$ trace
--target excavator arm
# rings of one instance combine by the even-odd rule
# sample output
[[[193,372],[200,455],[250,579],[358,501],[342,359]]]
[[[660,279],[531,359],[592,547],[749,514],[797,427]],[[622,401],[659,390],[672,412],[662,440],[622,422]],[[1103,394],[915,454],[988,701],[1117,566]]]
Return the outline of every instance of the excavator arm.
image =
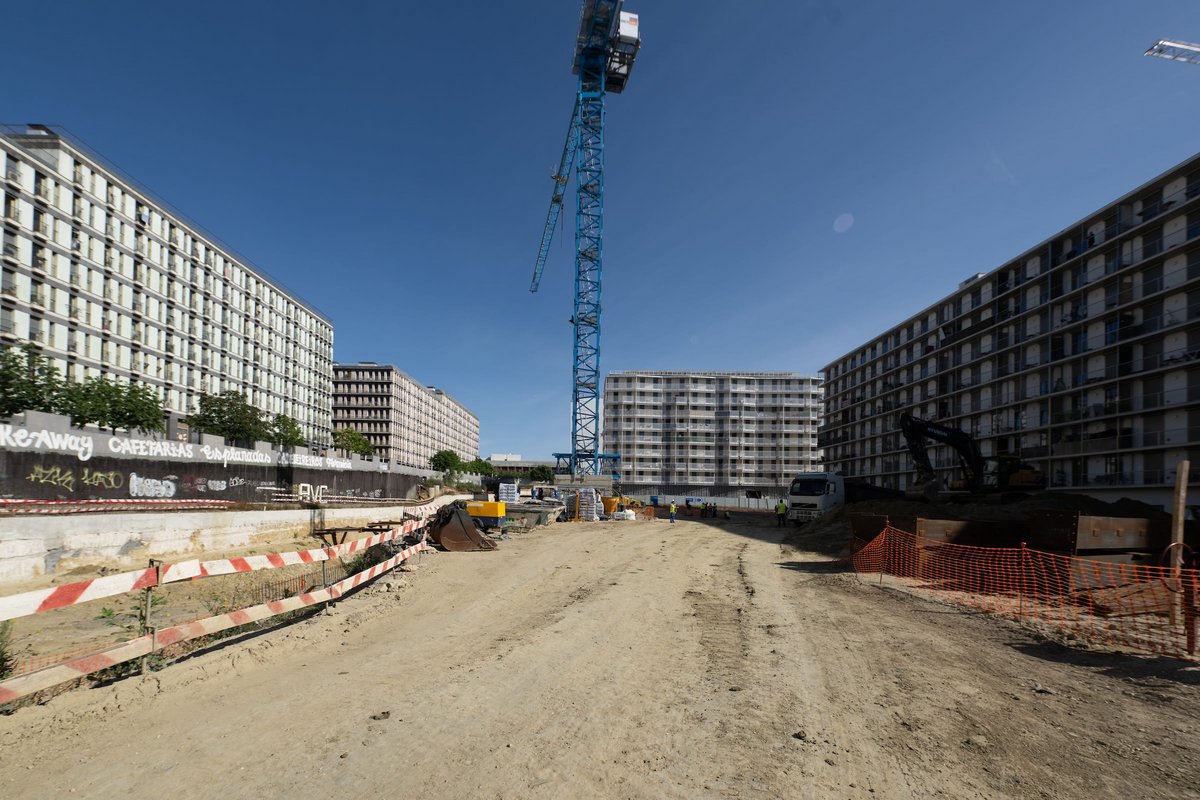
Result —
[[[939,480],[930,460],[928,452],[928,440],[944,443],[951,447],[958,456],[963,471],[966,487],[976,489],[981,481],[983,470],[983,458],[974,439],[963,431],[918,418],[906,412],[900,415],[900,426],[917,473],[916,484],[907,490],[908,496],[933,498],[938,493]]]

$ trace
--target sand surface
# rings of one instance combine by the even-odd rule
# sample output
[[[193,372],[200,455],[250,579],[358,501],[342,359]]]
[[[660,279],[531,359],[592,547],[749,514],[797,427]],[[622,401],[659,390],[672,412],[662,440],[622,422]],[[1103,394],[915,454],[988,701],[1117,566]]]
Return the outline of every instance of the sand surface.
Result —
[[[553,525],[505,541],[497,552],[429,555],[414,571],[393,574],[324,615],[222,646],[145,677],[68,693],[0,718],[0,795],[6,798],[167,796],[172,798],[349,797],[494,798],[646,797],[879,798],[1164,798],[1200,796],[1200,668],[1179,662],[1073,650],[1038,640],[1014,624],[949,608],[836,569],[826,546],[761,519],[727,522],[684,518],[675,526],[663,521]]]

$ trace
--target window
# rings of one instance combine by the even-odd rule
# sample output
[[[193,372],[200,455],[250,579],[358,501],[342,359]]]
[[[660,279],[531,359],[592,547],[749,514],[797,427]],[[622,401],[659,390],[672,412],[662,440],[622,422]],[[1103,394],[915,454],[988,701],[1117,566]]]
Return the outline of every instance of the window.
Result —
[[[1113,319],[1105,322],[1105,344],[1108,345],[1116,343],[1119,329],[1119,320]]]

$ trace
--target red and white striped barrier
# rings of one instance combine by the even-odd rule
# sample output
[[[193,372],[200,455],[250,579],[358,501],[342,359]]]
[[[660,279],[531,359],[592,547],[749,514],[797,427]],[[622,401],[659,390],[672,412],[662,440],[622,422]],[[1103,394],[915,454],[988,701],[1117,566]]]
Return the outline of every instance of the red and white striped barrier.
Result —
[[[236,505],[235,501],[211,499],[100,499],[78,500],[32,500],[5,498],[0,498],[0,512],[16,514],[62,514],[93,510],[185,509],[221,509]]]
[[[323,561],[341,557],[414,532],[424,527],[427,517],[437,509],[435,504],[427,504],[405,510],[405,514],[417,516],[395,528],[334,546],[282,553],[200,561],[194,560],[162,565],[161,584],[202,577],[270,569]],[[41,589],[0,598],[0,621],[7,620],[160,585],[155,567],[45,589]]]
[[[0,621],[30,615],[89,601],[151,587],[158,585],[157,571],[154,567],[141,570],[102,577],[47,589],[41,589],[0,598]],[[174,568],[174,577],[170,580],[181,580],[199,575],[199,561],[193,561],[164,566],[163,584],[167,582],[166,571],[167,566]]]
[[[90,655],[0,682],[0,705],[78,678],[93,672],[141,657],[163,647],[265,619],[284,613],[341,597],[362,583],[396,566],[430,545],[423,541],[402,551],[390,559],[323,589],[163,629]]]
[[[281,493],[273,496],[272,502],[282,503],[301,502],[315,502],[319,504],[330,503],[360,503],[393,504],[405,502],[405,498],[381,498],[350,495],[322,495],[316,498],[292,493]]]
[[[46,500],[36,499],[0,498],[0,506],[7,505],[94,505],[117,504],[159,505],[218,504],[232,504],[236,501],[203,498],[195,499],[181,498],[177,499],[167,498],[152,499],[134,498],[66,499]]]
[[[269,569],[322,561],[340,557],[410,534],[424,527],[424,519],[406,521],[400,526],[338,545],[301,551],[201,561],[199,575],[203,577]]]

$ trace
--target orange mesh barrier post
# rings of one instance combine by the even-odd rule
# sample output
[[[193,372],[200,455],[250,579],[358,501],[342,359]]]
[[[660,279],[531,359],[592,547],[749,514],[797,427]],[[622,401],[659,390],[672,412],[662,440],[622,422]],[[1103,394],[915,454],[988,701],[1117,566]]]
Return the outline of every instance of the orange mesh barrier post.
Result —
[[[1183,611],[1187,654],[1192,655],[1196,654],[1196,631],[1197,577],[1195,569],[1188,569],[1185,574],[1183,579],[1185,586],[1183,602]]]

